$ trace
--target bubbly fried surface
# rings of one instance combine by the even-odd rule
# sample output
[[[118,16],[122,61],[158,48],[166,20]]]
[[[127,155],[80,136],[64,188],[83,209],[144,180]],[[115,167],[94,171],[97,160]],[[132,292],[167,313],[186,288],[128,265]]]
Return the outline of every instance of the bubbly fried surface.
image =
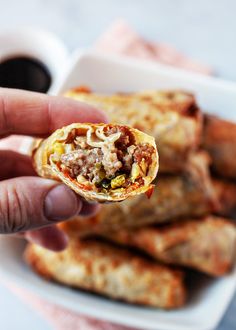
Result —
[[[229,272],[234,264],[235,260],[236,238],[236,228],[234,224],[223,218],[210,216],[202,219],[192,219],[173,224],[168,225],[161,227],[144,227],[134,230],[121,229],[110,233],[103,233],[104,236],[116,242],[126,245],[135,247],[147,253],[158,260],[172,264],[190,267],[214,276],[221,276]]]
[[[183,273],[137,255],[127,250],[115,247],[108,243],[94,240],[81,240],[74,235],[70,239],[68,248],[64,252],[57,253],[50,251],[36,245],[31,244],[26,248],[25,257],[27,262],[35,272],[47,279],[55,281],[62,284],[94,292],[116,299],[138,304],[167,309],[181,307],[185,301],[185,289],[183,281]]]

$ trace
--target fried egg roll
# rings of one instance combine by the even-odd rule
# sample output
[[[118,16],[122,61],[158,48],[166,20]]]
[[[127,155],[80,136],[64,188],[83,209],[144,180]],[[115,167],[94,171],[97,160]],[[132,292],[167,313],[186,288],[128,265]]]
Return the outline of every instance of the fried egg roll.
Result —
[[[153,187],[151,184],[157,174],[158,168],[158,156],[154,139],[146,134],[130,127],[112,124],[88,124],[76,123],[59,129],[46,139],[41,141],[33,152],[33,160],[36,171],[41,176],[47,178],[52,178],[63,182],[77,193],[89,201],[108,202],[122,201],[128,197],[137,195],[147,191]]]
[[[225,180],[220,179],[218,178],[213,180],[213,186],[216,192],[216,193],[218,200],[218,206],[215,212],[215,214],[226,217],[232,219],[236,219],[236,183]]]
[[[183,272],[173,269],[168,266],[161,265],[152,260],[138,255],[127,250],[116,247],[108,243],[94,240],[81,240],[75,236],[70,236],[68,248],[62,252],[56,253],[33,244],[28,245],[24,255],[27,262],[35,272],[46,279],[61,283],[61,284],[97,293],[108,297],[114,299],[125,301],[131,303],[144,305],[159,308],[169,309],[178,308],[184,304],[186,295],[184,283],[184,276]]]
[[[203,141],[203,146],[209,153],[212,159],[212,168],[215,173],[223,177],[231,179],[236,179],[236,123],[224,120],[211,115],[206,115],[204,120]]]
[[[234,224],[223,218],[210,216],[200,219],[192,219],[183,221],[173,224],[166,225],[161,227],[144,227],[137,229],[122,229],[108,233],[103,233],[103,235],[113,241],[126,246],[131,246],[139,249],[147,253],[158,260],[169,264],[180,265],[192,268],[213,276],[222,276],[230,271],[235,262],[236,240],[236,228]]]
[[[93,105],[105,111],[111,122],[134,127],[154,137],[158,145],[158,150],[160,157],[160,171],[164,173],[174,173],[182,171],[185,168],[186,162],[190,154],[197,149],[201,139],[202,129],[202,115],[193,95],[189,93],[181,91],[151,91],[128,94],[120,94],[108,95],[92,93],[88,88],[77,88],[67,92],[65,96]]]

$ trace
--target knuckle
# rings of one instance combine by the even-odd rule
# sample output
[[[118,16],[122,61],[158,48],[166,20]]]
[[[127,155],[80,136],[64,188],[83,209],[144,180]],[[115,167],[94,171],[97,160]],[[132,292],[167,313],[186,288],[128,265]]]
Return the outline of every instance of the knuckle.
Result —
[[[3,93],[2,94],[0,90],[0,132],[3,132],[3,135],[7,133],[9,129],[7,117],[7,113],[6,109],[7,107],[6,103],[6,99]]]
[[[1,189],[0,212],[0,233],[15,233],[23,230],[27,228],[27,208],[22,205],[20,196],[15,186],[14,185],[9,187],[6,186],[3,190]]]

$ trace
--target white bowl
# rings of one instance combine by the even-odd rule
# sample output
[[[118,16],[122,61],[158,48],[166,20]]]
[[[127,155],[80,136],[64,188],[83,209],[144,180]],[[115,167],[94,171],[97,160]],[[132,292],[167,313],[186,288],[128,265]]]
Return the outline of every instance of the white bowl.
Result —
[[[40,61],[45,64],[51,74],[52,82],[51,87],[59,79],[61,78],[62,73],[66,66],[69,55],[68,51],[66,47],[58,37],[50,32],[38,28],[28,27],[21,27],[21,28],[6,30],[2,30],[0,34],[0,61],[4,60],[5,58],[9,58],[17,56],[26,56],[31,57]]]
[[[236,288],[236,269],[230,274],[222,278],[213,280],[206,277],[193,275],[192,279],[190,299],[184,308],[173,311],[166,311],[136,306],[114,301],[88,293],[51,283],[45,281],[36,275],[24,264],[22,257],[24,242],[4,236],[0,241],[0,251],[5,251],[0,254],[0,273],[1,277],[12,281],[21,286],[29,289],[50,301],[75,311],[98,318],[147,330],[207,330],[214,329],[220,321],[228,306]],[[73,57],[70,67],[66,75],[54,91],[54,93],[62,93],[68,89],[80,85],[87,85],[98,92],[115,92],[120,91],[127,92],[148,89],[181,88],[194,92],[202,108],[206,111],[236,120],[236,84],[195,74],[187,73],[181,70],[131,59],[123,59],[116,57],[108,57],[91,53],[81,54],[77,53]]]

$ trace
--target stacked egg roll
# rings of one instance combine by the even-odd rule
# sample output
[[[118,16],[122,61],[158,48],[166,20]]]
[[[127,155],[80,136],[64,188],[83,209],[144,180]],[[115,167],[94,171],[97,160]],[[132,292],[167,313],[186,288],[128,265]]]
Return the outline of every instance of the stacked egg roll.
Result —
[[[235,180],[236,178],[236,123],[221,119],[215,116],[209,115],[205,115],[204,119],[203,142],[203,148],[208,151],[212,159],[212,167],[215,173],[220,176],[226,178]]]
[[[236,219],[236,183],[228,180],[225,180],[221,178],[214,178],[213,181],[213,187],[215,191],[218,202],[217,207],[215,211],[215,214],[226,217],[232,219]]]
[[[212,216],[199,219],[192,219],[184,220],[178,223],[171,224],[160,227],[144,227],[136,229],[122,229],[111,232],[103,232],[102,235],[112,241],[119,243],[123,245],[137,248],[147,253],[151,256],[158,260],[168,264],[180,265],[192,268],[213,276],[221,276],[229,272],[234,264],[236,248],[236,228],[234,224],[226,219]]]
[[[218,207],[214,213],[229,218],[236,219],[236,123],[212,115],[206,114],[204,117],[204,125],[202,141],[202,146],[209,154],[211,158],[211,167],[213,174],[213,185],[218,201]]]
[[[166,173],[180,172],[184,169],[189,155],[197,149],[201,140],[202,126],[202,115],[200,110],[193,95],[183,91],[151,91],[126,94],[122,93],[109,95],[93,93],[87,88],[77,88],[67,92],[65,96],[93,105],[105,111],[112,123],[117,123],[134,127],[154,137],[158,146],[158,151],[161,159],[160,166],[160,171]]]
[[[85,240],[81,240],[78,236],[70,234],[71,230],[68,230],[69,244],[65,251],[57,253],[50,251],[34,244],[29,244],[25,252],[25,258],[34,271],[45,278],[51,280],[73,287],[87,290],[107,296],[111,298],[125,301],[131,303],[139,304],[168,309],[181,307],[184,303],[186,298],[184,283],[184,276],[183,272],[155,262],[132,252],[114,246],[108,243],[93,239]]]

